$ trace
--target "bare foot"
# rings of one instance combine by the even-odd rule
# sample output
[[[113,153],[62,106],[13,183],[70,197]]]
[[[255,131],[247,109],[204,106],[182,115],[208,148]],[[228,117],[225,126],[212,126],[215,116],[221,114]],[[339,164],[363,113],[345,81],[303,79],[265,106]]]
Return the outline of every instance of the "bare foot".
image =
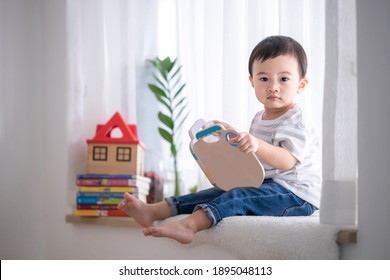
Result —
[[[144,228],[143,232],[145,236],[164,237],[170,238],[175,240],[183,244],[188,244],[192,242],[194,238],[196,232],[194,232],[191,228],[181,221],[176,222],[168,223],[157,227],[152,227]]]
[[[192,242],[197,232],[204,230],[210,227],[212,223],[205,212],[202,210],[198,210],[182,220],[176,221],[169,223],[163,224],[159,226],[153,226],[144,228],[143,232],[145,236],[164,237],[170,238],[175,240],[183,244],[187,244]]]
[[[135,219],[138,224],[143,227],[150,227],[157,218],[153,210],[153,206],[151,204],[147,204],[142,202],[133,196],[128,193],[124,193],[124,199],[118,204],[117,208],[125,213],[129,216]]]

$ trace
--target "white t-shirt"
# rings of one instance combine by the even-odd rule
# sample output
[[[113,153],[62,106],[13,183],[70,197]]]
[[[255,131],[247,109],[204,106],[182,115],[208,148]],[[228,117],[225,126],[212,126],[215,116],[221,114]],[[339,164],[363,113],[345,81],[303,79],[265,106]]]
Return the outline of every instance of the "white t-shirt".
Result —
[[[264,111],[258,112],[252,121],[250,128],[250,134],[273,145],[285,148],[297,159],[297,163],[293,168],[283,171],[270,166],[259,158],[265,169],[265,178],[271,178],[276,182],[293,192],[294,194],[318,208],[320,204],[321,185],[322,181],[320,158],[320,150],[319,139],[313,128],[307,121],[304,116],[301,108],[297,105],[278,118],[273,120],[262,120]]]

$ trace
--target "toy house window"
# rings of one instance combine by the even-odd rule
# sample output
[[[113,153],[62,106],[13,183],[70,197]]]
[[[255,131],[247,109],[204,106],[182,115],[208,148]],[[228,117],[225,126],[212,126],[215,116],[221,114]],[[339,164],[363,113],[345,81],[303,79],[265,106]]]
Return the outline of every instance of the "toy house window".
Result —
[[[94,147],[93,148],[93,160],[96,161],[107,161],[107,147],[101,146],[96,146]]]
[[[117,161],[131,161],[131,148],[127,147],[118,147],[117,150]]]

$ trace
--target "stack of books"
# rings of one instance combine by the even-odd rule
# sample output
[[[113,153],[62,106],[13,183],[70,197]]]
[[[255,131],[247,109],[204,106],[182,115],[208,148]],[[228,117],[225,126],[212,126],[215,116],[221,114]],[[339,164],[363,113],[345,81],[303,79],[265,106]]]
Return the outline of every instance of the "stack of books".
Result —
[[[75,215],[82,216],[126,216],[126,214],[119,210],[117,208],[118,203],[122,201],[125,193],[128,192],[140,200],[146,203],[150,187],[151,179],[147,177],[136,175],[117,175],[95,174],[78,174],[76,183],[78,188]]]

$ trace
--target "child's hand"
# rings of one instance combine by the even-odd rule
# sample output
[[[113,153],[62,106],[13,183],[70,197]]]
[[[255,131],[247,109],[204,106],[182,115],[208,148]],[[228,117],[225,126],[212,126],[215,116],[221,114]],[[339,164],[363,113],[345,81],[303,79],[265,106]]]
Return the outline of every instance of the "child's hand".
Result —
[[[259,147],[259,142],[257,138],[246,132],[242,132],[237,134],[237,136],[233,137],[228,140],[228,143],[232,144],[236,144],[240,151],[244,152],[245,153],[255,153],[258,151]]]

